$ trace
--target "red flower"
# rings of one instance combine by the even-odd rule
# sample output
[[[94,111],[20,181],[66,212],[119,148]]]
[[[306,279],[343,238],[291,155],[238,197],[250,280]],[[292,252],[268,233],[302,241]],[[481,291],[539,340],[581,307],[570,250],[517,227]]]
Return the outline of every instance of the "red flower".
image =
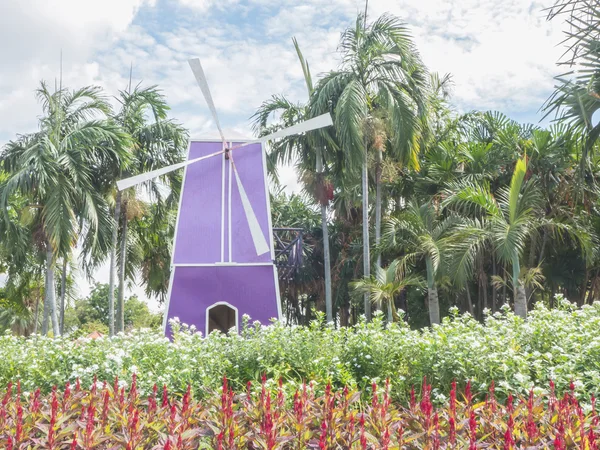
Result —
[[[165,383],[163,386],[162,400],[162,404],[161,407],[164,408],[169,405],[168,394],[167,387]]]
[[[322,421],[321,428],[321,432],[320,436],[319,447],[321,450],[325,450],[327,447],[327,423],[324,421]]]

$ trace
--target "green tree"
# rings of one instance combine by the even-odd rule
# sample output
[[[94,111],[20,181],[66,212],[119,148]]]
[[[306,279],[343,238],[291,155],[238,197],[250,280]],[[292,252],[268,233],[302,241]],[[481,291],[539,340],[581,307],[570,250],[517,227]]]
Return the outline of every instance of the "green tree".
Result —
[[[150,204],[143,204],[143,213],[137,215],[130,220],[127,253],[126,257],[129,262],[125,269],[127,277],[133,279],[137,272],[145,289],[145,294],[149,297],[156,297],[160,303],[164,303],[167,297],[170,278],[171,262],[171,256],[173,249],[173,238],[175,230],[177,211],[177,206],[176,202],[170,203],[157,202]],[[177,180],[178,186],[173,190],[179,192],[181,180]]]
[[[455,275],[464,280],[473,270],[475,257],[488,242],[491,246],[501,262],[512,267],[512,284],[514,292],[515,313],[525,319],[527,312],[527,299],[524,286],[520,277],[521,269],[521,261],[527,241],[542,226],[550,224],[544,220],[542,197],[534,184],[525,182],[527,167],[526,158],[517,161],[509,187],[500,189],[498,195],[494,196],[486,184],[465,183],[455,193],[450,193],[447,204],[456,205],[464,211],[475,212],[479,217],[466,222],[460,226],[454,237],[453,247],[456,254]]]
[[[37,95],[42,104],[44,114],[40,120],[40,130],[36,133],[23,136],[7,144],[0,158],[3,169],[9,175],[0,185],[0,208],[8,221],[8,206],[13,196],[20,196],[27,199],[27,203],[18,213],[22,220],[26,220],[39,248],[43,248],[46,254],[44,316],[42,333],[46,334],[50,318],[54,335],[59,335],[60,331],[55,298],[55,284],[54,277],[57,258],[68,256],[80,238],[86,242],[86,248],[97,254],[105,253],[109,247],[112,224],[106,200],[103,195],[105,188],[103,174],[104,168],[112,164],[121,164],[127,155],[123,150],[127,143],[127,136],[120,131],[119,127],[110,121],[96,119],[110,114],[110,107],[99,88],[88,87],[73,91],[62,89],[52,93],[42,82]]]
[[[330,140],[322,139],[325,132],[307,133],[303,135],[296,135],[277,141],[271,145],[274,156],[284,163],[296,160],[296,167],[304,179],[311,178],[314,182],[309,190],[310,194],[320,206],[323,243],[325,298],[326,313],[327,321],[332,322],[334,318],[332,296],[330,243],[328,225],[328,208],[330,196],[331,185],[326,178],[325,174],[327,167],[326,159],[334,151],[335,147]],[[255,128],[261,133],[270,133],[276,128],[285,128],[310,118],[309,103],[303,104],[295,104],[282,96],[274,96],[269,100],[263,103],[254,116]],[[314,93],[313,82],[309,66],[302,53],[295,38],[294,44],[303,72],[309,98]],[[280,123],[268,126],[268,120],[274,114],[280,114]]]
[[[600,61],[598,57],[598,49],[600,45],[600,10],[595,0],[559,0],[548,12],[548,20],[560,17],[567,17],[568,31],[565,32],[567,49],[558,65],[567,67],[566,72],[556,78],[557,84],[554,92],[543,106],[547,115],[555,114],[558,121],[568,124],[572,129],[581,132],[583,139],[582,151],[580,163],[581,170],[589,175],[593,170],[590,157],[600,137],[600,122],[592,118],[600,108]]]
[[[355,26],[345,31],[341,40],[342,64],[339,70],[327,74],[318,84],[311,102],[311,108],[317,112],[333,111],[335,127],[341,146],[347,153],[347,159],[357,165],[362,165],[363,271],[365,279],[370,277],[369,205],[368,152],[369,145],[377,151],[376,186],[380,193],[382,150],[387,147],[395,153],[397,160],[405,163],[416,162],[419,115],[424,109],[423,101],[426,82],[426,73],[405,25],[395,16],[383,15],[366,28],[363,16],[357,18]],[[380,238],[381,198],[378,193],[375,210],[376,220],[376,237]],[[364,295],[365,314],[369,319],[371,310],[369,295]]]
[[[401,259],[403,266],[413,265],[421,259],[425,261],[428,296],[428,302],[429,316],[431,325],[440,323],[440,311],[437,286],[436,281],[439,277],[444,263],[448,256],[447,239],[453,228],[460,220],[456,215],[442,216],[438,208],[431,201],[419,206],[416,202],[412,202],[399,216],[390,218],[385,227],[383,243],[384,248],[391,249],[404,254]]]
[[[159,329],[162,325],[162,316],[151,311],[146,303],[140,300],[136,296],[132,296],[124,303],[124,311],[125,329],[150,328]]]
[[[109,320],[109,307],[108,300],[110,289],[109,285],[96,283],[87,297],[82,299],[76,300],[73,306],[67,310],[67,327],[72,332],[79,329],[87,333],[94,331],[98,331],[103,333],[108,330]],[[158,328],[161,324],[161,319],[160,315],[150,311],[146,303],[139,300],[136,296],[132,296],[124,302],[124,318],[126,329],[137,328]]]
[[[141,89],[138,85],[133,91],[120,91],[118,99],[121,106],[119,112],[114,116],[114,120],[129,137],[130,144],[128,148],[129,157],[127,164],[116,168],[119,178],[125,178],[173,164],[181,162],[187,145],[187,131],[167,117],[169,109],[165,98],[156,86]],[[116,331],[124,331],[124,297],[126,273],[134,277],[135,267],[127,268],[127,262],[129,239],[129,221],[143,214],[144,204],[137,198],[143,190],[156,202],[166,203],[166,207],[154,208],[153,213],[168,214],[169,207],[174,208],[178,197],[181,173],[172,173],[159,179],[154,179],[135,189],[129,189],[124,192],[116,192],[114,213],[115,227],[112,234],[109,289],[109,304],[114,308],[115,272],[118,255],[119,265],[118,276],[119,280],[116,322]],[[111,313],[109,325],[110,333],[114,333],[115,329]],[[166,217],[154,216],[158,222],[164,221]]]
[[[368,294],[371,300],[378,308],[383,309],[383,305],[387,309],[389,322],[397,322],[401,319],[397,312],[395,305],[395,298],[408,286],[420,286],[422,282],[421,278],[411,275],[404,277],[403,262],[399,260],[394,260],[387,268],[383,268],[378,265],[374,265],[375,273],[370,279],[364,279],[351,283],[351,288],[356,292],[363,295]]]

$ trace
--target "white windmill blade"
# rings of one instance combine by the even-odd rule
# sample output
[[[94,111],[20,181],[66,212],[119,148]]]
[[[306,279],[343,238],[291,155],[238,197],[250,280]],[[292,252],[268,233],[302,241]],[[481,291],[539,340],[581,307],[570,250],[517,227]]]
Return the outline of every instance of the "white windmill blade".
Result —
[[[266,240],[246,192],[240,178],[234,162],[232,165],[234,174],[246,219],[250,229],[251,235],[257,255],[261,255],[270,251],[270,247]]]
[[[199,58],[195,58],[188,60],[188,62],[192,70],[205,99],[220,134],[223,143],[227,143],[219,121],[215,105],[211,95],[206,76],[205,75],[201,64]]]
[[[290,136],[293,135],[322,128],[333,125],[333,123],[330,113],[321,115],[275,132],[255,140],[247,142],[238,146],[233,147],[232,149],[239,148],[252,144],[266,142],[273,139]]]
[[[126,189],[133,186],[150,180],[178,169],[189,165],[224,153],[224,150],[180,163],[175,164],[158,169],[138,175],[117,181],[117,187],[119,191]]]

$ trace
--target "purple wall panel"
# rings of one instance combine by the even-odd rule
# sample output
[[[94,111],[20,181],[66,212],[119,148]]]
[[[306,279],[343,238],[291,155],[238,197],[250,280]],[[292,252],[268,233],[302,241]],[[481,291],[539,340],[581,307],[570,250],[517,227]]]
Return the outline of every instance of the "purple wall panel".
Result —
[[[229,177],[229,162],[220,155],[191,165],[187,169],[181,203],[180,216],[177,227],[173,264],[209,264],[221,262],[222,170],[225,162],[225,227],[228,226]],[[269,225],[269,215],[264,175],[263,152],[261,144],[255,144],[232,151],[239,175],[267,242],[272,246],[272,238]],[[231,191],[232,262],[241,263],[265,263],[272,261],[272,255],[268,253],[257,256],[242,206],[236,181],[232,178]],[[191,143],[189,160],[222,150],[221,142],[196,142]],[[229,261],[229,235],[226,227],[224,244],[225,262]]]
[[[259,266],[233,266],[175,267],[171,296],[168,313],[168,318],[178,317],[183,323],[196,325],[198,330],[206,335],[206,308],[218,302],[226,302],[238,308],[238,326],[241,326],[242,314],[248,314],[253,321],[257,320],[264,324],[268,324],[271,318],[278,318],[278,305],[276,287],[276,276],[273,265]]]
[[[176,237],[173,264],[203,264],[221,262],[221,221],[222,171],[223,157],[216,156],[188,166],[185,181],[183,188]],[[188,159],[193,159],[222,150],[222,144],[218,142],[192,142]]]

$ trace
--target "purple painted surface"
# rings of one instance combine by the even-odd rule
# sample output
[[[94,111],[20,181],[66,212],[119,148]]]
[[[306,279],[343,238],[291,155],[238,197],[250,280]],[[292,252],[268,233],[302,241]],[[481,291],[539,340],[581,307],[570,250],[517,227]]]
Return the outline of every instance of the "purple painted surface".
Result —
[[[218,302],[227,302],[238,309],[238,326],[241,327],[242,315],[247,314],[251,317],[252,321],[257,320],[264,324],[268,324],[271,318],[278,318],[278,305],[276,287],[277,280],[273,265],[262,265],[258,266],[243,266],[175,267],[171,296],[168,313],[168,318],[178,317],[182,323],[195,325],[206,336],[206,311],[208,307]]]
[[[267,325],[271,318],[279,318],[278,279],[271,252],[257,256],[243,208],[237,185],[232,172],[231,197],[229,190],[229,178],[230,160],[225,160],[222,154],[188,166],[184,184],[176,233],[171,286],[167,318],[179,317],[182,322],[194,325],[206,335],[206,310],[217,303],[225,302],[238,309],[238,327],[244,314]],[[238,173],[263,233],[272,252],[273,244],[265,176],[264,157],[261,143],[248,146],[232,151]],[[222,150],[222,142],[196,142],[191,142],[188,160],[211,154]],[[228,211],[231,198],[231,243],[229,241]],[[231,244],[232,259],[229,263],[229,248]],[[223,180],[225,181],[224,202],[223,197]],[[222,261],[229,265],[219,265]]]
[[[220,155],[188,166],[182,196],[180,214],[177,228],[173,264],[209,264],[221,262],[222,192],[223,164],[225,164],[225,220],[224,263],[229,261],[228,223],[229,181],[229,161]],[[272,246],[272,238],[269,226],[269,215],[265,183],[263,153],[261,144],[255,144],[232,151],[239,175],[267,242]],[[241,263],[265,263],[273,260],[270,252],[257,256],[243,209],[236,181],[232,178],[231,195],[232,262]],[[196,142],[191,143],[188,159],[193,159],[222,150],[221,142]]]
[[[191,165],[187,167],[185,183],[183,187],[176,237],[173,264],[202,264],[213,263],[221,261],[221,208],[222,172],[223,156],[216,156]],[[188,159],[193,159],[222,150],[222,144],[218,142],[192,142],[190,148]]]

